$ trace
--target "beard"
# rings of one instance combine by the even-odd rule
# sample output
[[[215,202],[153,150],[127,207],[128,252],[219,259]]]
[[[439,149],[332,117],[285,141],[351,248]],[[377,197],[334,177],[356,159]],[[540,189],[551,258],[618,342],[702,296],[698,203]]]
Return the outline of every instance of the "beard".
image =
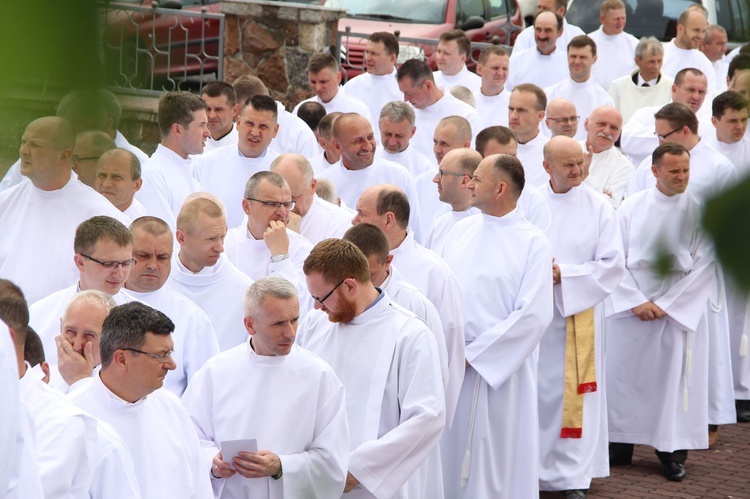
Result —
[[[347,323],[352,321],[357,316],[356,303],[354,300],[349,300],[341,293],[338,297],[337,311],[326,309],[329,321],[335,323]]]

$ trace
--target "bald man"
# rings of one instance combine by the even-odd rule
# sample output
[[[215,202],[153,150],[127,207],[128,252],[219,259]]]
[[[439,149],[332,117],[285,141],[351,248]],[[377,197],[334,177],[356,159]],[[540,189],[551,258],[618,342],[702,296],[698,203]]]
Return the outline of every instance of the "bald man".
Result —
[[[19,152],[21,157],[21,173],[30,180],[0,193],[0,232],[3,236],[0,245],[0,275],[18,284],[32,303],[68,285],[76,279],[77,273],[73,260],[73,238],[78,224],[95,215],[108,215],[128,224],[130,219],[101,196],[75,179],[71,169],[71,157],[75,142],[75,134],[71,123],[59,117],[44,117],[30,123],[23,134]]]
[[[686,68],[697,68],[707,76],[708,82],[708,94],[713,95],[717,88],[715,71],[711,62],[699,49],[703,41],[708,24],[706,17],[700,10],[687,8],[679,17],[677,27],[677,34],[672,41],[664,45],[664,62],[661,70],[665,75],[674,78],[679,71]]]
[[[349,211],[321,199],[316,193],[317,184],[311,164],[305,157],[294,154],[284,154],[275,159],[270,166],[270,170],[282,176],[290,187],[295,205],[290,214],[290,220],[288,226],[302,235],[314,245],[323,240],[332,237],[341,238],[351,225],[352,216]]]
[[[116,148],[114,139],[104,132],[98,131],[88,131],[77,134],[72,158],[73,162],[72,166],[72,170],[77,174],[79,181],[92,188],[95,188],[95,183],[97,164],[101,155],[110,150]]]
[[[558,98],[550,101],[547,106],[546,115],[544,122],[551,138],[562,134],[575,139],[578,129],[579,117],[574,103],[566,99]]]
[[[615,208],[622,200],[627,186],[635,169],[632,164],[614,145],[619,137],[622,126],[622,115],[617,109],[607,106],[595,108],[584,124],[587,135],[584,145],[584,150],[591,148],[593,155],[588,175],[585,179],[585,183],[589,185],[597,191],[604,193]]]

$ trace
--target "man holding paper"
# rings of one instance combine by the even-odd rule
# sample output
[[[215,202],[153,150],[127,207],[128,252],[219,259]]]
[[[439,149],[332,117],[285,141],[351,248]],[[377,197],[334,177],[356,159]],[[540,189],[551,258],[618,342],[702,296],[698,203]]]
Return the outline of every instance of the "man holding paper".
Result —
[[[348,467],[349,441],[344,388],[331,367],[314,355],[294,344],[299,316],[299,303],[295,287],[284,278],[267,277],[258,280],[247,290],[244,300],[245,315],[244,325],[249,334],[248,341],[212,358],[194,375],[182,399],[192,418],[202,445],[205,470],[210,474],[216,497],[287,498],[330,498],[342,495]],[[289,417],[294,418],[294,424],[289,424]]]

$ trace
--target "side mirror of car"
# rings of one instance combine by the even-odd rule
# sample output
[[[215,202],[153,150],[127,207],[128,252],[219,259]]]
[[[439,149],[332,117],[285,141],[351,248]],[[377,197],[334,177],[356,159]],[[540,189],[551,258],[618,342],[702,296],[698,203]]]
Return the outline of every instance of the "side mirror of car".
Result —
[[[458,24],[457,27],[462,30],[465,31],[473,29],[479,29],[484,27],[485,23],[484,19],[478,16],[471,16],[463,22]]]

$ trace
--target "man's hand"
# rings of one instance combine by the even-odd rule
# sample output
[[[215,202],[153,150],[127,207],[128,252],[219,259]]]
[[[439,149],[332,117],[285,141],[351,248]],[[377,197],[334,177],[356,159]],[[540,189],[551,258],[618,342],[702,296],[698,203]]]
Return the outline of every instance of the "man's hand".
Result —
[[[287,222],[287,228],[297,233],[300,233],[301,227],[301,218],[298,214],[294,212],[290,212]]]
[[[213,458],[212,465],[212,473],[215,477],[220,478],[228,478],[234,475],[236,471],[232,469],[230,465],[222,460],[221,451]]]
[[[266,245],[270,251],[272,256],[280,254],[285,254],[289,252],[289,238],[286,232],[286,225],[282,222],[272,220],[265,232],[263,237]]]
[[[604,190],[603,188],[603,194],[609,197],[609,198],[613,198],[613,194],[611,190],[605,188]]]
[[[561,283],[561,274],[560,269],[558,265],[554,263],[554,259],[553,262],[552,269],[553,281],[553,285],[557,285]]]
[[[93,353],[93,344],[90,342],[85,343],[82,354],[75,351],[73,346],[63,335],[57,335],[55,339],[57,350],[59,372],[64,380],[69,386],[82,379],[91,377],[95,364]]]
[[[349,472],[348,471],[347,475],[344,493],[347,493],[354,489],[354,488],[360,484],[360,482]]]
[[[663,318],[666,314],[662,309],[655,304],[651,302],[647,302],[631,309],[634,315],[636,315],[640,320],[645,321],[650,321],[657,320]]]
[[[584,158],[583,170],[582,175],[584,180],[589,176],[590,170],[590,166],[592,162],[593,156],[593,147],[589,145],[587,147],[587,151]]]
[[[282,470],[279,456],[267,450],[261,450],[256,454],[245,452],[240,452],[238,456],[232,459],[237,473],[246,478],[258,478],[275,475],[279,474]]]

